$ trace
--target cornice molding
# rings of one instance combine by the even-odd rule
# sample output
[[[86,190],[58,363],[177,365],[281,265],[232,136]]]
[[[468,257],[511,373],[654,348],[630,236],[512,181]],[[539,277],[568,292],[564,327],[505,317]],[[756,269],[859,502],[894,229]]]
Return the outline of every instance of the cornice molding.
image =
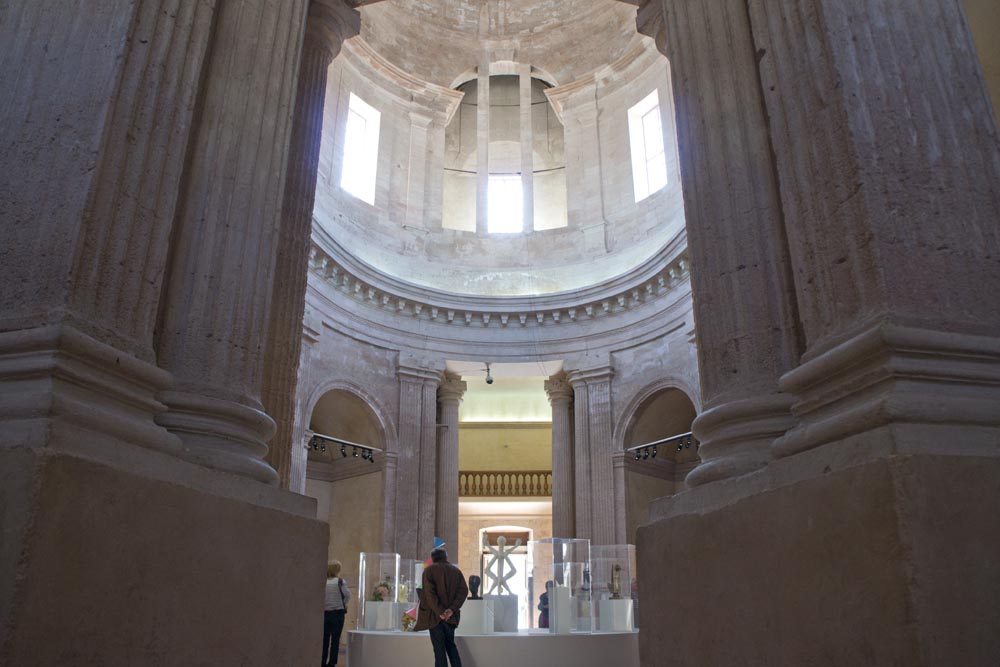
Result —
[[[482,328],[533,327],[563,325],[612,317],[671,294],[677,286],[687,281],[690,267],[684,235],[680,235],[659,254],[627,273],[592,287],[538,296],[510,296],[460,295],[420,286],[388,276],[352,256],[327,235],[314,233],[308,267],[312,274],[355,301],[383,311],[387,309],[405,317],[454,326]]]

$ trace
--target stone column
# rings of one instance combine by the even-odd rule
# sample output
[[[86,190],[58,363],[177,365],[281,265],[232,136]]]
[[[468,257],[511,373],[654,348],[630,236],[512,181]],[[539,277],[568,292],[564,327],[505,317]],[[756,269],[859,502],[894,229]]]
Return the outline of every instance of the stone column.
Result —
[[[485,58],[479,67],[477,87],[477,195],[476,231],[480,234],[488,233],[488,197],[489,175],[489,143],[490,123],[489,62]]]
[[[404,558],[426,558],[433,545],[437,490],[437,440],[436,436],[437,388],[442,373],[425,365],[400,364],[398,371],[400,386],[399,417],[399,446],[395,487],[396,499],[395,523],[396,549]]]
[[[1000,148],[991,106],[960,1],[916,0],[898,5],[871,1],[819,0],[814,13],[790,12],[789,2],[750,3],[753,35],[760,58],[760,78],[769,117],[806,344],[802,366],[784,375],[781,387],[799,398],[794,410],[801,424],[774,444],[776,455],[787,456],[827,443],[850,440],[852,450],[863,455],[912,452],[998,456],[1000,426],[1000,310],[995,299],[1000,287]]]
[[[215,2],[177,1],[168,16],[153,2],[127,4],[103,0],[55,8],[48,3],[13,0],[0,9],[0,84],[5,102],[0,108],[0,242],[0,422],[0,444],[39,446],[54,444],[123,466],[126,457],[112,448],[123,443],[174,453],[180,452],[180,441],[153,422],[154,414],[164,409],[154,395],[171,384],[171,375],[156,367],[153,341],[157,307],[198,85],[210,39]]]
[[[796,423],[789,412],[793,398],[779,389],[778,379],[797,364],[802,347],[777,176],[745,0],[708,0],[696,2],[654,1],[639,10],[640,30],[653,37],[671,62],[684,201],[692,266],[691,277],[699,344],[698,349],[704,409],[692,426],[700,442],[702,463],[686,477],[690,486],[741,475],[767,465],[771,443]]]
[[[459,489],[459,407],[467,387],[458,374],[446,373],[444,380],[437,390],[440,416],[438,427],[436,529],[436,535],[444,540],[449,550],[457,554],[458,545]]]
[[[276,422],[276,432],[271,441],[268,462],[277,471],[280,485],[292,489],[293,447],[302,445],[293,441],[295,414],[295,391],[298,377],[312,215],[316,187],[328,69],[341,43],[327,38],[319,24],[322,18],[310,15],[302,49],[280,228],[272,300],[272,314],[269,319],[262,399],[266,411]]]
[[[566,374],[574,392],[575,443],[575,482],[576,538],[590,538],[592,544],[598,545],[615,544],[615,495],[612,438],[613,429],[610,392],[613,370],[609,365],[570,371]]]
[[[524,232],[530,232],[534,230],[534,189],[533,140],[532,87],[531,68],[530,64],[520,64],[519,69],[519,86],[521,161],[521,172],[523,199],[523,214]]]
[[[546,380],[544,385],[552,410],[552,533],[554,537],[570,538],[575,536],[573,417],[572,413],[573,389],[563,371]]]
[[[273,484],[278,480],[274,469],[263,460],[275,425],[261,405],[265,345],[275,271],[275,259],[297,73],[306,6],[305,0],[276,3],[263,0],[243,0],[221,4],[213,27],[214,41],[202,80],[202,105],[187,161],[182,206],[178,208],[158,331],[158,361],[176,377],[176,387],[159,395],[169,410],[158,417],[158,422],[182,439],[187,457],[201,464]]]

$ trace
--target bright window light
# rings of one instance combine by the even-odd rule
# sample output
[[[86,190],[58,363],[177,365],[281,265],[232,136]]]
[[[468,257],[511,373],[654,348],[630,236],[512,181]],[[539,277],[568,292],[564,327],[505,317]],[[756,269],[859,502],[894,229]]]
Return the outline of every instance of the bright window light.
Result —
[[[341,185],[344,190],[369,204],[374,205],[380,125],[380,112],[351,93],[345,135],[345,143]]]
[[[664,187],[667,182],[666,160],[658,95],[658,91],[654,90],[636,105],[629,109],[628,114],[635,200],[637,203]]]
[[[488,183],[488,233],[518,233],[523,231],[523,198],[522,181],[520,175],[490,175]]]

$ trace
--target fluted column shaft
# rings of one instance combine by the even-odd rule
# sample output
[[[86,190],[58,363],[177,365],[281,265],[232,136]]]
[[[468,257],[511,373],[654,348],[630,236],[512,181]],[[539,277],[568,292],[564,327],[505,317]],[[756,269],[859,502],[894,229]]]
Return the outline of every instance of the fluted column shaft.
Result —
[[[458,545],[459,491],[459,408],[468,384],[460,380],[460,376],[448,373],[438,389],[438,403],[440,416],[438,434],[436,532],[437,536],[444,540],[448,549],[457,553]]]
[[[335,55],[331,46],[317,31],[307,29],[303,43],[296,98],[278,244],[272,300],[272,313],[269,319],[262,394],[262,404],[277,426],[270,444],[268,462],[277,471],[280,485],[288,487],[291,479],[293,436],[295,416],[295,390],[299,367],[312,214],[315,197],[328,69]]]
[[[567,375],[574,392],[575,445],[576,537],[590,539],[593,545],[615,544],[615,523],[620,519],[616,516],[612,437],[613,431],[611,397],[612,367],[604,367],[569,371]]]
[[[902,4],[873,0],[750,1],[749,11],[774,148],[806,347],[802,366],[784,376],[782,387],[799,398],[794,410],[802,424],[775,444],[776,455],[789,455],[826,443],[867,433],[868,451],[885,442],[894,452],[938,450],[996,455],[1000,368],[1000,313],[995,299],[1000,282],[1000,141],[976,54],[960,0],[913,0]]]
[[[704,411],[692,426],[701,443],[702,462],[686,479],[692,485],[744,474],[767,464],[771,443],[795,423],[790,413],[792,399],[779,391],[778,378],[797,364],[801,345],[780,196],[745,0],[707,0],[700,2],[653,0],[654,8],[640,8],[640,30],[652,35],[671,62],[683,190],[686,212]]]
[[[183,440],[188,457],[202,464],[274,484],[278,476],[263,460],[275,423],[261,408],[265,345],[274,277],[275,258],[297,73],[307,0],[276,3],[265,0],[238,0],[220,5],[214,28],[214,44],[203,81],[201,113],[188,159],[182,207],[178,210],[168,277],[160,319],[158,357],[161,364],[176,376],[176,388],[161,395],[169,410],[157,420]]]
[[[440,372],[426,367],[400,366],[398,373],[400,385],[399,418],[399,446],[395,484],[396,502],[395,522],[396,550],[405,558],[426,558],[433,545],[437,499],[437,440],[436,436],[437,394]]]
[[[122,2],[99,0],[56,8],[50,3],[14,0],[0,8],[0,85],[5,102],[0,107],[0,240],[0,375],[9,391],[0,392],[1,440],[37,445],[82,430],[87,436],[66,438],[66,446],[76,447],[99,441],[134,444],[172,452],[180,451],[180,442],[154,423],[153,415],[163,409],[154,394],[170,385],[170,375],[156,368],[153,338],[167,250],[199,81],[210,41],[215,1]]]
[[[546,380],[544,385],[552,410],[552,533],[554,537],[570,538],[575,536],[573,425],[572,405],[573,401],[573,390],[564,373],[560,372]]]

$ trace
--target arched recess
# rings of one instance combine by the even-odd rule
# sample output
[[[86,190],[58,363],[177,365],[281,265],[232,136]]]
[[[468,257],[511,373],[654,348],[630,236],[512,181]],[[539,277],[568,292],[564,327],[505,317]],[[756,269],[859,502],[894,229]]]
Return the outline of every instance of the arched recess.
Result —
[[[342,456],[340,447],[330,444],[323,449],[308,449],[306,494],[317,499],[319,519],[328,521],[329,527],[328,558],[342,561],[344,579],[356,582],[359,574],[359,553],[384,551],[386,536],[391,536],[391,523],[386,520],[394,515],[394,496],[385,492],[394,487],[394,480],[386,480],[387,474],[392,474],[393,466],[385,463],[396,455],[390,451],[395,448],[394,431],[386,420],[380,406],[359,387],[350,383],[336,382],[327,384],[317,391],[310,401],[309,431],[386,450],[371,462],[353,456],[352,448],[346,447],[346,457]],[[347,623],[349,628],[356,621],[357,605],[349,605]]]
[[[683,489],[685,476],[699,462],[696,445],[679,449],[675,446],[658,447],[656,458],[637,460],[627,454],[624,459],[623,493],[624,517],[624,542],[635,544],[637,527],[647,520],[649,504],[657,498],[672,495]],[[691,431],[691,425],[698,411],[689,389],[677,380],[663,380],[647,387],[630,402],[615,432],[614,441],[620,450]]]

